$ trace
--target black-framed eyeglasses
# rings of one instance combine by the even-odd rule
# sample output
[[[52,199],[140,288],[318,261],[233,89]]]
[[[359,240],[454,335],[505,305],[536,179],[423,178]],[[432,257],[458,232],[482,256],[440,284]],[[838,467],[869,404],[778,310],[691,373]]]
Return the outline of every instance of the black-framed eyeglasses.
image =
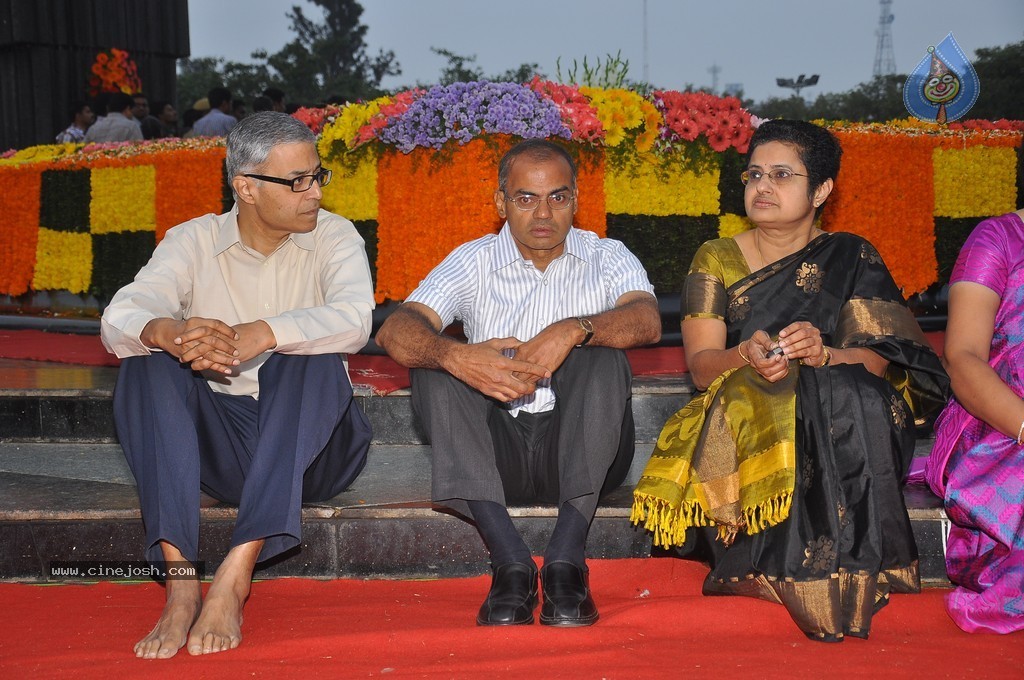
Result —
[[[546,201],[548,207],[552,210],[562,210],[571,206],[574,198],[572,191],[567,190],[553,192],[544,197],[532,194],[521,194],[509,197],[506,194],[505,201],[513,202],[517,209],[524,211],[535,211],[540,205],[542,201]]]
[[[312,188],[315,181],[321,187],[325,186],[330,182],[332,175],[331,170],[322,168],[316,173],[308,175],[302,175],[292,178],[282,178],[270,176],[254,174],[242,174],[246,177],[288,186],[290,186],[292,192],[300,193],[307,191]]]
[[[762,178],[767,177],[774,185],[778,186],[786,184],[791,181],[794,176],[807,177],[808,175],[794,172],[784,168],[774,168],[767,172],[755,169],[743,171],[740,175],[740,180],[745,185],[752,183],[757,184]]]

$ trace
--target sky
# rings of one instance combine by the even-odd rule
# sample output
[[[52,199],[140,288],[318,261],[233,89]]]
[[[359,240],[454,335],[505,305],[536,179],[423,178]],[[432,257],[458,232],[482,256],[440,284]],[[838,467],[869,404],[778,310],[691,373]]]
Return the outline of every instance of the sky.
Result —
[[[444,48],[462,56],[477,56],[477,65],[489,75],[535,62],[546,77],[557,79],[559,57],[564,78],[573,64],[619,54],[628,61],[630,80],[647,80],[659,88],[680,90],[689,85],[723,90],[728,84],[741,84],[745,97],[758,100],[792,93],[777,86],[774,79],[820,74],[819,84],[802,92],[809,100],[822,93],[847,91],[872,78],[882,5],[876,0],[525,0],[498,2],[491,0],[362,0],[368,54],[382,49],[394,51],[403,74],[386,78],[382,85],[386,90],[435,83],[446,62],[429,48]],[[897,73],[909,74],[928,50],[951,32],[971,60],[977,48],[1002,46],[1024,40],[1024,0],[892,0],[890,29]],[[211,56],[246,62],[257,48],[273,53],[294,38],[286,12],[296,4],[310,17],[322,17],[319,8],[306,0],[189,0],[191,56]],[[644,11],[646,5],[646,51]]]

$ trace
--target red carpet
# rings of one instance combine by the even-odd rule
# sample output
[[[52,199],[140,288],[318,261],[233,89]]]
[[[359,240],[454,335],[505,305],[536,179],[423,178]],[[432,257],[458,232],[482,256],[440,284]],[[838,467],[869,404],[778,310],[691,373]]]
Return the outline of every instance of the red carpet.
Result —
[[[510,628],[481,628],[474,625],[475,612],[487,589],[488,577],[433,581],[279,580],[256,583],[245,613],[241,648],[200,659],[183,652],[168,661],[137,660],[131,651],[133,644],[148,632],[162,608],[163,590],[155,584],[102,583],[90,586],[0,585],[4,614],[0,629],[0,677],[50,678],[66,674],[79,678],[194,677],[352,678],[357,677],[452,678],[520,677],[527,678],[867,678],[871,677],[1020,678],[1024,664],[1024,633],[1002,636],[965,634],[943,613],[943,590],[927,590],[921,595],[898,595],[876,618],[870,640],[849,639],[839,644],[812,643],[797,630],[782,607],[749,599],[700,596],[704,566],[672,559],[593,560],[592,580],[602,617],[592,629],[554,629],[535,625]]]

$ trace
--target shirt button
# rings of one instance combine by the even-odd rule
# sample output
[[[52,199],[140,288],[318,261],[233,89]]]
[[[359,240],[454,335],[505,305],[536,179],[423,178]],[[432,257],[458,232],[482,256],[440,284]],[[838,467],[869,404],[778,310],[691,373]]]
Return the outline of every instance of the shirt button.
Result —
[[[271,305],[269,303],[265,303],[264,308],[268,310],[270,309]]]

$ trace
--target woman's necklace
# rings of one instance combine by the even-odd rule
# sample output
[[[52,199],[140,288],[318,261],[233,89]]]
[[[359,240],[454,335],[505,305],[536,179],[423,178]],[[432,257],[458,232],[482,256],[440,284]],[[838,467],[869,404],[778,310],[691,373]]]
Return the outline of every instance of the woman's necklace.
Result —
[[[755,227],[754,234],[755,246],[761,262],[761,268],[768,266],[760,246],[759,234],[759,230]],[[815,236],[817,230],[813,230],[810,235],[807,242],[809,243]],[[806,247],[806,242],[803,247]]]
[[[760,247],[759,240],[759,232],[755,227],[754,238],[755,242],[755,246],[761,262],[761,268],[764,268],[767,264],[764,257]]]

